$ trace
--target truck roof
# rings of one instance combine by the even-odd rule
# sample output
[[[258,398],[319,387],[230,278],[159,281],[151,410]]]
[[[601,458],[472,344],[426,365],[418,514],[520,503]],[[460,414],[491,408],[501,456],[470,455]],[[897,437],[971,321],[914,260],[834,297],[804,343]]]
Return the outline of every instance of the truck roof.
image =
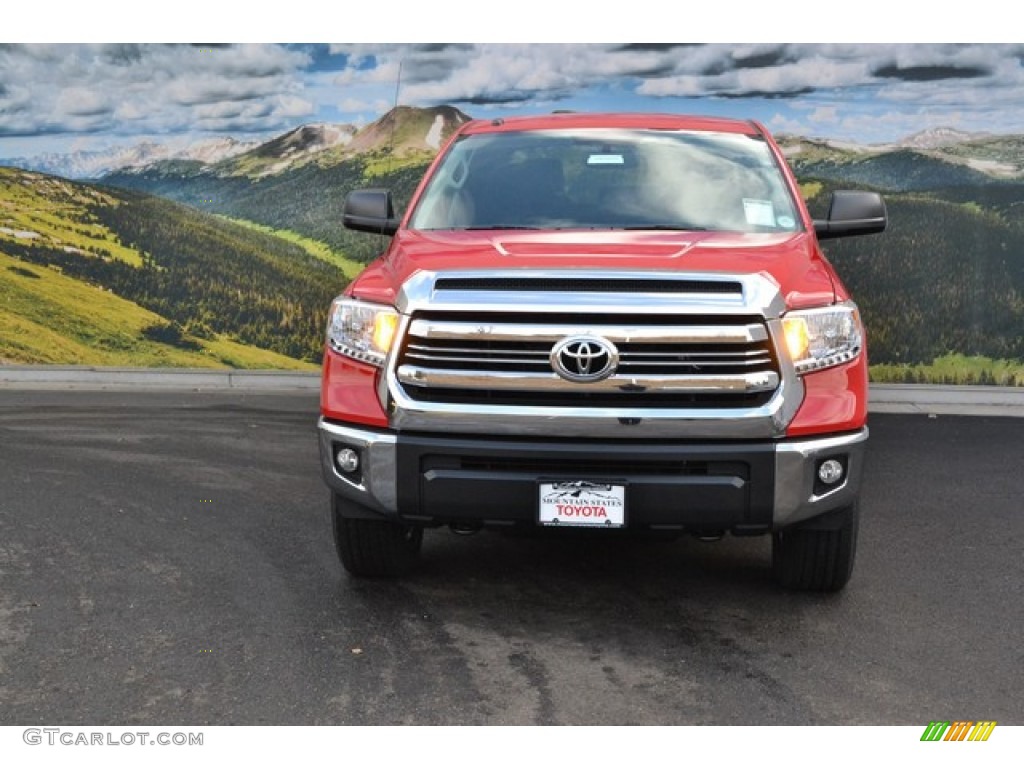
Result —
[[[521,116],[471,121],[465,124],[459,132],[465,134],[524,131],[552,129],[601,128],[625,128],[636,129],[712,131],[759,135],[765,132],[758,122],[727,118],[663,113],[582,113],[566,112],[545,115]]]

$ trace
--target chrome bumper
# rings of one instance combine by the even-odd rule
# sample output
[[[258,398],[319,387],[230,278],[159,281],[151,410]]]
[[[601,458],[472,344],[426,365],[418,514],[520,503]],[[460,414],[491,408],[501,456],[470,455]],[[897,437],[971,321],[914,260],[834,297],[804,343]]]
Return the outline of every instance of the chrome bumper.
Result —
[[[395,434],[329,422],[320,417],[318,424],[321,464],[324,477],[329,487],[340,495],[375,511],[389,515],[397,515],[397,439]],[[335,447],[339,443],[359,451],[361,459],[360,475],[356,478],[345,477],[337,468],[334,459]]]
[[[773,523],[775,529],[782,528],[852,504],[859,494],[863,465],[864,446],[868,437],[868,428],[864,427],[857,432],[838,436],[811,438],[778,442],[775,451],[775,497]],[[816,466],[818,461],[836,455],[848,456],[846,477],[838,487],[821,495],[814,494]]]
[[[859,492],[863,466],[863,453],[868,431],[866,427],[856,432],[835,436],[774,441],[774,494],[771,527],[776,530],[849,505],[855,501]],[[395,433],[328,421],[321,418],[318,424],[322,471],[328,486],[340,495],[357,503],[370,512],[393,517],[398,516],[398,438]],[[839,486],[820,495],[814,492],[816,468],[819,461],[833,456],[847,456],[847,474]],[[347,477],[335,467],[334,452],[340,444],[358,450],[362,463],[357,477]]]

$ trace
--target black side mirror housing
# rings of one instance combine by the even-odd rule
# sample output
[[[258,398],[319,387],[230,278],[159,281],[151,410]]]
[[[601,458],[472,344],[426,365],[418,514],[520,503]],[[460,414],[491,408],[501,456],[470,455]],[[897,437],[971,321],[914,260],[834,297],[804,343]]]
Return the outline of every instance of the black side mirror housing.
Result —
[[[392,195],[389,189],[373,189],[353,190],[346,198],[343,213],[343,225],[348,229],[392,236],[397,230],[400,221],[395,215]]]
[[[877,233],[884,231],[887,225],[887,211],[882,197],[876,192],[842,190],[833,192],[827,217],[823,220],[814,220],[814,229],[819,240]]]

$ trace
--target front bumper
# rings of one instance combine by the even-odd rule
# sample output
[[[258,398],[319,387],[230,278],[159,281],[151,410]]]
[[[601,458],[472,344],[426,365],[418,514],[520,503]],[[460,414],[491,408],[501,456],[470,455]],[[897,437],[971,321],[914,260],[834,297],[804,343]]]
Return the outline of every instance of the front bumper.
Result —
[[[532,524],[536,519],[540,479],[595,479],[625,483],[629,526],[649,529],[761,533],[779,529],[852,504],[859,493],[867,428],[844,434],[792,440],[722,441],[681,441],[545,440],[513,437],[445,436],[432,433],[398,433],[320,419],[319,428],[322,470],[327,484],[338,494],[359,504],[352,513],[431,525],[458,522],[491,525]],[[826,490],[816,479],[818,464],[833,457],[845,465],[844,479]],[[359,454],[359,469],[344,474],[333,461],[340,448],[350,448]]]

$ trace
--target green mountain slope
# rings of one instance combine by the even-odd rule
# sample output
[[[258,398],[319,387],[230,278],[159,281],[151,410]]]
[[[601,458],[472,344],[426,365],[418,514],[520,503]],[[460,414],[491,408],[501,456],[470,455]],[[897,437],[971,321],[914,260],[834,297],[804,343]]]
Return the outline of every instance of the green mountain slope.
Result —
[[[340,220],[345,197],[353,189],[370,185],[391,187],[400,210],[404,208],[441,143],[469,117],[449,106],[430,108],[398,107],[354,134],[351,140],[317,149],[324,142],[322,128],[305,127],[289,132],[248,152],[202,169],[176,162],[157,164],[144,170],[115,173],[104,178],[105,185],[148,192],[207,211],[254,222],[277,229],[289,230],[323,243],[357,261],[366,262],[380,252],[381,242],[344,230]]]
[[[304,125],[275,138],[253,149],[208,167],[208,174],[222,177],[243,176],[254,179],[281,174],[311,163],[323,168],[328,168],[355,157],[365,155],[386,155],[391,166],[417,164],[433,156],[455,129],[471,118],[452,106],[422,108],[399,106],[359,130],[350,125]],[[167,168],[158,164],[157,169]]]
[[[4,254],[0,244],[0,364],[46,364],[149,367],[311,369],[316,367],[273,352],[241,344],[218,335],[200,339],[185,337],[172,344],[150,338],[170,326],[165,318],[100,288],[62,274],[58,270],[25,263]]]
[[[416,162],[390,169],[379,154],[355,156],[326,168],[312,163],[292,168],[282,173],[254,180],[246,176],[191,175],[178,177],[154,172],[114,175],[104,179],[104,184],[126,189],[141,190],[209,212],[255,222],[276,229],[289,230],[318,241],[356,261],[365,263],[378,254],[384,245],[380,240],[346,230],[342,225],[342,212],[345,198],[351,190],[371,185],[388,187],[394,192],[399,210],[404,209],[427,167],[430,158],[425,157]]]
[[[922,194],[902,193],[885,196],[890,220],[888,231],[879,236],[827,241],[823,247],[860,306],[868,329],[872,363],[927,363],[951,353],[1000,359],[1024,360],[1024,222],[972,201],[956,202]],[[823,185],[811,209],[821,210],[829,189]]]
[[[799,177],[831,180],[870,186],[884,191],[920,191],[959,186],[983,186],[995,182],[992,177],[963,163],[949,161],[938,156],[910,150],[900,150],[874,155],[801,153],[788,159]]]
[[[941,148],[941,154],[945,157],[964,160],[998,177],[1021,178],[1024,174],[1024,134],[986,137]]]
[[[87,362],[117,364],[221,365],[245,367],[310,367],[319,360],[328,303],[347,281],[339,267],[286,240],[141,193],[78,184],[33,173],[0,168],[0,253],[4,258],[0,288],[0,311],[5,312],[0,358],[23,362]],[[76,344],[95,351],[88,356]],[[65,357],[48,350],[65,349]]]

